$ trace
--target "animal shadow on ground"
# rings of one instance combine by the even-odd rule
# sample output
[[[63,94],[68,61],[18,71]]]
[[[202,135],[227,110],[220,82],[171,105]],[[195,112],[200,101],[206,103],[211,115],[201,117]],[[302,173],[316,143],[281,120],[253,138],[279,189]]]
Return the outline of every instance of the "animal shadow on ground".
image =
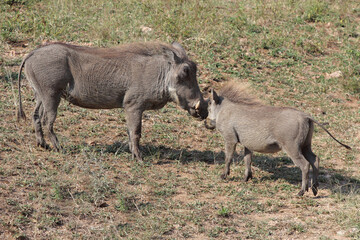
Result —
[[[154,164],[161,165],[165,164],[172,163],[176,160],[184,164],[197,161],[200,162],[204,162],[210,164],[219,163],[223,163],[225,155],[224,152],[203,151],[171,148],[162,145],[142,144],[140,147],[142,156],[145,158],[144,161]],[[116,142],[112,144],[96,144],[94,145],[84,142],[79,144],[73,145],[65,145],[63,151],[66,154],[77,154],[85,150],[91,152],[100,152],[113,154],[117,155],[126,152],[131,153],[127,142]]]
[[[225,155],[223,151],[219,152],[182,149],[169,148],[169,147],[162,145],[143,144],[141,147],[141,152],[146,162],[150,159],[157,159],[155,160],[150,160],[152,164],[162,165],[174,163],[175,160],[183,164],[187,164],[191,162],[203,162],[209,164],[223,164],[224,162]],[[253,155],[252,164],[254,178],[257,178],[257,169],[270,173],[270,176],[264,176],[259,180],[272,180],[283,179],[292,184],[297,186],[301,184],[301,170],[295,166],[291,159],[287,157],[273,157],[266,155]],[[329,168],[324,168],[320,167],[319,181],[320,185],[320,189],[328,189],[333,193],[339,193],[345,195],[356,194],[356,195],[360,194],[360,180],[355,178],[349,177],[342,171]],[[105,144],[92,146],[85,143],[90,151],[102,151],[105,153],[117,154],[122,152],[126,152],[130,153],[127,142],[116,142],[109,145]],[[233,163],[244,167],[243,156],[242,154],[234,155]],[[229,179],[242,179],[243,176],[231,176],[231,174]],[[78,151],[72,148],[66,150],[71,152]],[[310,171],[310,180],[311,178],[311,169]],[[219,177],[221,173],[219,172]]]
[[[273,157],[262,155],[257,155],[253,157],[252,166],[260,169],[267,172],[271,173],[272,175],[268,177],[263,177],[262,180],[269,179],[283,179],[292,184],[297,185],[301,185],[301,172],[300,168],[295,166],[291,159],[288,157]],[[329,168],[324,168],[320,166],[319,179],[320,186],[318,187],[321,189],[329,189],[333,193],[339,193],[345,195],[356,194],[360,194],[360,179],[349,177],[342,171]],[[253,171],[254,177],[256,177],[256,171],[257,170]],[[310,168],[310,180],[312,172],[311,167]],[[239,158],[242,159],[242,156]]]
[[[156,146],[151,144],[141,145],[141,152],[145,159],[157,159],[155,164],[161,165],[171,163],[177,160],[184,164],[195,161],[206,162],[204,163],[212,164],[224,161],[224,156],[225,156],[223,152],[204,151],[181,149],[177,149],[171,148],[161,145]],[[112,153],[117,153],[120,151],[125,151],[130,153],[130,151],[127,143],[116,142],[116,143],[110,145],[106,145],[102,146],[105,150],[105,152]]]

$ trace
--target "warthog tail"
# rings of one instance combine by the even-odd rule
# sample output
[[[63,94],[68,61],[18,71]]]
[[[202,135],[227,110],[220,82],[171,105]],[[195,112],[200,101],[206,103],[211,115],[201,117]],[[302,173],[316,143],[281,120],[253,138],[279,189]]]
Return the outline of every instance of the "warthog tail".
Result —
[[[26,116],[24,111],[23,110],[22,106],[21,89],[21,76],[22,70],[24,66],[25,62],[32,54],[30,54],[25,58],[24,58],[20,66],[19,72],[18,75],[18,94],[19,98],[17,114],[17,120],[19,123],[20,119],[20,118],[26,120]]]
[[[331,137],[337,142],[344,147],[348,149],[351,149],[351,147],[345,144],[344,144],[335,138],[323,125],[324,124],[322,124],[310,117],[309,118],[309,119],[318,125],[325,131],[329,134],[330,138]]]

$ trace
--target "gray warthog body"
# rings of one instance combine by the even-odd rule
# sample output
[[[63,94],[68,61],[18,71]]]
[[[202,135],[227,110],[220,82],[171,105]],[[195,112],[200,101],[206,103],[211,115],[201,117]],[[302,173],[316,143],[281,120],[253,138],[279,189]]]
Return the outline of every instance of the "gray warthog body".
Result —
[[[280,107],[266,106],[246,97],[241,96],[242,92],[235,84],[229,84],[223,88],[219,96],[212,90],[208,109],[209,113],[208,120],[205,124],[207,128],[212,129],[217,128],[222,135],[225,141],[225,166],[224,171],[221,177],[226,178],[230,173],[230,165],[235,149],[237,143],[241,143],[245,147],[244,160],[246,168],[244,180],[252,179],[251,162],[252,152],[269,153],[274,153],[283,149],[290,157],[293,161],[302,170],[302,183],[301,190],[297,195],[303,195],[308,190],[309,170],[311,164],[313,172],[311,188],[315,196],[317,194],[318,188],[319,158],[312,152],[311,144],[314,126],[314,122],[318,124],[334,139],[343,146],[350,149],[350,147],[338,141],[320,124],[308,115],[298,110],[286,107]]]
[[[21,65],[19,73],[19,117],[25,118],[21,103],[20,84],[21,70],[24,66],[26,76],[35,92],[36,105],[33,115],[37,144],[43,147],[47,147],[43,135],[42,124],[46,124],[50,139],[54,148],[59,150],[60,146],[53,130],[53,125],[57,114],[57,110],[61,97],[75,105],[86,108],[100,109],[125,108],[129,139],[129,146],[133,156],[140,161],[142,160],[139,150],[139,140],[141,136],[141,122],[143,110],[157,109],[162,108],[168,101],[174,101],[193,116],[207,118],[207,104],[203,99],[196,78],[196,64],[189,59],[180,44],[176,43],[171,45],[160,43],[137,43],[125,45],[115,48],[93,48],[77,46],[61,43],[53,43],[39,47],[26,56]]]

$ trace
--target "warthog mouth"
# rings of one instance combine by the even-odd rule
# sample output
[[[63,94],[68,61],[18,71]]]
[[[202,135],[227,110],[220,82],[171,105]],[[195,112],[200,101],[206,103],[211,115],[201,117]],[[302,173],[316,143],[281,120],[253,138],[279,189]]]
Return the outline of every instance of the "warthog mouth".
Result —
[[[188,111],[190,115],[198,120],[202,120],[204,119],[200,114],[199,110],[196,109],[192,107],[190,107]]]
[[[194,107],[190,107],[190,114],[194,117],[195,117],[200,120],[202,120],[206,119],[208,114],[207,111],[203,111],[205,110],[200,107],[202,107],[201,105],[201,101],[199,100],[195,105]]]
[[[212,130],[216,128],[216,124],[215,120],[208,119],[207,118],[204,122],[205,127],[208,129]]]

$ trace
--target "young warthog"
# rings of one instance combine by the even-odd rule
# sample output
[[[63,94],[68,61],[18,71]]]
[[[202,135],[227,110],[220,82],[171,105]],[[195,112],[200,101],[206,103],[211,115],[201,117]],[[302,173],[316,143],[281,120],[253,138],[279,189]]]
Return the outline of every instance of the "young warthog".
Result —
[[[244,96],[243,90],[234,84],[228,84],[223,88],[218,96],[216,92],[212,90],[208,109],[209,113],[208,119],[205,122],[205,126],[209,129],[217,128],[221,133],[225,141],[225,166],[224,171],[221,177],[226,178],[230,173],[230,165],[235,149],[236,144],[240,143],[245,147],[244,160],[246,167],[244,181],[252,178],[251,163],[252,151],[263,153],[274,153],[283,149],[290,157],[293,161],[302,170],[302,184],[301,189],[298,195],[302,196],[308,190],[309,170],[311,164],[313,172],[311,188],[314,195],[317,195],[318,188],[319,160],[311,149],[311,144],[314,126],[313,122],[317,124],[322,128],[336,141],[343,146],[350,149],[350,147],[340,142],[336,139],[319,123],[310,116],[300,111],[286,107],[281,107],[265,106],[250,97]]]
[[[144,110],[157,109],[161,108],[169,101],[174,101],[193,116],[203,119],[207,117],[207,105],[202,96],[196,78],[196,64],[188,58],[184,50],[180,44],[174,42],[172,45],[160,43],[136,43],[108,49],[83,47],[60,43],[53,43],[39,47],[26,56],[21,65],[19,72],[19,106],[18,117],[25,118],[21,103],[20,82],[21,72],[24,66],[26,76],[34,90],[35,94],[36,105],[33,115],[37,145],[47,148],[42,129],[42,124],[46,124],[51,142],[55,149],[59,150],[60,146],[53,130],[53,127],[61,97],[75,105],[86,108],[99,109],[108,109],[124,107],[125,111],[129,138],[129,146],[133,156],[142,161],[139,149],[139,140],[141,136],[141,126],[142,114]]]

